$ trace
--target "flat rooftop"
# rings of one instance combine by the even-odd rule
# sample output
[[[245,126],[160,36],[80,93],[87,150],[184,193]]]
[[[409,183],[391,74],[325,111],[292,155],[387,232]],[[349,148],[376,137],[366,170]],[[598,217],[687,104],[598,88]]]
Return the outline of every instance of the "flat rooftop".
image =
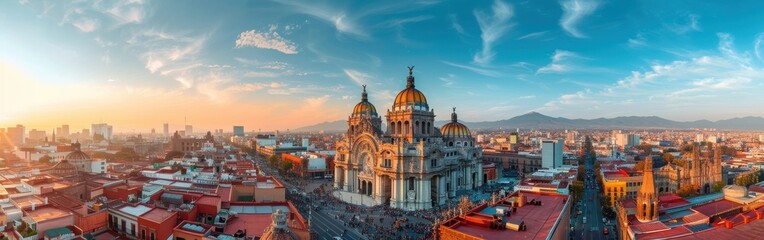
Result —
[[[473,236],[479,236],[486,239],[547,239],[559,218],[564,210],[566,201],[568,201],[568,197],[564,195],[554,194],[546,194],[531,192],[521,191],[512,195],[520,194],[526,197],[526,201],[534,200],[543,202],[540,206],[527,204],[517,208],[517,211],[512,213],[510,217],[506,218],[506,222],[512,222],[523,221],[527,228],[526,231],[500,230],[493,230],[488,227],[470,222],[466,219],[459,217],[452,219],[459,222],[455,224],[445,224],[440,227],[449,228],[456,231]],[[487,220],[492,218],[491,214],[496,212],[496,209],[512,209],[506,202],[493,206],[489,206],[483,209],[479,212],[470,212],[464,218],[473,218]]]
[[[41,207],[37,208],[33,211],[27,211],[27,215],[39,223],[40,222],[59,218],[72,215],[72,212],[62,210],[51,206]]]
[[[152,208],[142,205],[138,205],[136,206],[126,206],[119,209],[120,211],[130,215],[138,217],[152,210]]]
[[[143,218],[151,221],[157,223],[162,223],[166,220],[172,217],[177,213],[173,212],[170,212],[164,209],[158,208],[154,208],[154,209],[140,216]]]

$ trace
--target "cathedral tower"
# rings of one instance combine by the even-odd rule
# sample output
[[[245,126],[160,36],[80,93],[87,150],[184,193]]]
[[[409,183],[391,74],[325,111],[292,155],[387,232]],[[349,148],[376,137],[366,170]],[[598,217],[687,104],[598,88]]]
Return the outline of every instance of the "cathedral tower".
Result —
[[[637,211],[636,217],[641,222],[646,222],[653,221],[658,219],[658,215],[659,201],[658,196],[655,190],[653,174],[652,161],[652,157],[647,157],[645,160],[642,185],[637,195],[636,203]]]

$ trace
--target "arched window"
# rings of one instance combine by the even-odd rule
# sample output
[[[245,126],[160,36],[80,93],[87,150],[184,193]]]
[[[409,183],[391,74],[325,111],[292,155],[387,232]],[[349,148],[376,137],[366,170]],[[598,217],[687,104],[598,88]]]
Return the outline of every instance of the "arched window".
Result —
[[[395,122],[391,122],[390,124],[390,128],[389,131],[391,134],[395,134]]]
[[[409,190],[416,190],[414,189],[415,187],[415,179],[414,177],[410,177],[409,180]]]
[[[427,122],[427,134],[431,134],[431,127],[432,129],[431,124],[430,122]]]
[[[401,124],[402,125],[400,121],[397,123],[397,129],[396,134],[402,134],[402,128]]]
[[[413,131],[412,132],[412,133],[417,134],[420,132],[416,132],[419,130],[419,121],[416,121],[415,123],[415,127]]]
[[[410,123],[407,121],[404,122],[404,127],[403,134],[409,134],[410,130],[411,131],[410,127]]]
[[[423,121],[421,128],[421,133],[424,134],[429,134],[427,131],[426,125]]]
[[[454,146],[454,143],[453,142],[449,142],[449,146],[452,146],[450,147]]]

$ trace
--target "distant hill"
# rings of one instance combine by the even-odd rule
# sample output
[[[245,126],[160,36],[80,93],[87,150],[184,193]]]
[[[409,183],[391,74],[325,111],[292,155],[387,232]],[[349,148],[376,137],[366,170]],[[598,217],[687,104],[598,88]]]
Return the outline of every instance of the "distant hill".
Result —
[[[513,129],[517,128],[526,129],[610,129],[614,128],[625,129],[679,129],[710,128],[730,130],[764,130],[764,118],[760,117],[750,117],[734,118],[716,121],[702,120],[686,122],[676,121],[670,120],[655,116],[632,116],[609,118],[583,119],[571,119],[559,117],[551,117],[535,112],[525,114],[508,119],[495,121],[471,122],[461,122],[472,129]],[[341,132],[346,130],[347,124],[345,120],[338,120],[295,129],[296,132],[311,132],[323,130],[329,132]],[[437,121],[435,126],[441,126],[448,121]]]

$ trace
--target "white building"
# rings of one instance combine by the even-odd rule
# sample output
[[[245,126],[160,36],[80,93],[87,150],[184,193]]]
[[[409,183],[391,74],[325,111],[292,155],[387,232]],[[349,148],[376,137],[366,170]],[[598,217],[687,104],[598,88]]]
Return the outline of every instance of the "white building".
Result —
[[[563,139],[559,139],[555,140],[542,140],[542,168],[552,169],[561,167],[563,163],[562,159],[563,153],[563,147],[564,143]]]
[[[91,127],[91,134],[95,135],[98,134],[102,135],[107,141],[111,141],[113,134],[113,126],[109,125],[105,123],[101,123],[99,124],[92,124]]]

